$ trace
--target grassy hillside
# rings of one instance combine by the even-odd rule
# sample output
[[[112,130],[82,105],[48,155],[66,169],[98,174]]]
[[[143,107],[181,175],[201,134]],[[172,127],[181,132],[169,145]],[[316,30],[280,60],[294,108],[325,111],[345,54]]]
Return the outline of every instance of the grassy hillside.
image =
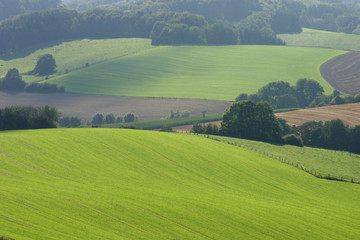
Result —
[[[319,81],[328,94],[332,91],[332,87],[320,76],[320,65],[326,61],[345,52],[325,49],[299,48],[294,48],[274,46],[177,46],[175,47],[159,47],[135,56],[121,58],[103,63],[62,76],[50,80],[50,82],[64,85],[67,91],[81,93],[125,96],[186,98],[226,100],[232,100],[242,92],[253,93],[259,88],[270,82],[283,80],[294,83],[300,78],[311,78]]]
[[[1,149],[0,162],[0,234],[18,239],[355,239],[359,236],[360,212],[358,205],[360,185],[317,179],[302,171],[259,154],[233,146],[195,136],[140,131],[104,129],[46,130],[3,132],[0,136]]]
[[[340,33],[322,31],[318,30],[307,29],[303,29],[303,32],[299,34],[282,34],[277,36],[286,42],[290,46],[301,46],[316,47],[320,47],[338,49],[343,49],[347,50],[360,51],[360,35]]]
[[[261,153],[261,154],[266,155],[300,168],[302,166],[313,173],[319,174],[324,177],[328,176],[335,177],[339,179],[343,178],[343,180],[350,181],[360,182],[360,155],[348,153],[349,152],[336,151],[316,148],[304,147],[299,147],[288,145],[280,145],[234,138],[215,136],[210,136],[211,139],[215,139],[227,143],[234,144],[242,148]]]
[[[84,39],[82,40],[68,41],[56,43],[50,43],[46,45],[36,46],[16,53],[12,56],[5,57],[0,60],[0,77],[4,77],[8,69],[13,68],[18,68],[21,73],[24,73],[33,70],[36,64],[39,55],[52,54],[54,57],[58,66],[56,75],[60,74],[64,74],[66,70],[71,71],[84,67],[86,63],[92,64],[115,58],[133,54],[152,48],[150,39],[116,39],[94,40]],[[23,76],[24,80],[29,82],[43,80],[44,77]]]

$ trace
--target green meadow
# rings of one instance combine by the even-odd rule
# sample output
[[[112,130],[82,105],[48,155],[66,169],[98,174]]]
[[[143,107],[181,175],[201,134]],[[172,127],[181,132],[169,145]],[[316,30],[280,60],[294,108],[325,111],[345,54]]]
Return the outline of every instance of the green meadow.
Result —
[[[308,29],[304,28],[302,33],[296,34],[282,34],[277,36],[286,42],[290,46],[320,47],[336,49],[340,49],[356,51],[360,51],[360,35],[342,33],[330,32],[318,30]]]
[[[36,64],[38,56],[46,54],[52,54],[56,61],[57,67],[55,75],[63,74],[67,71],[71,72],[85,67],[86,62],[90,65],[112,59],[138,53],[152,48],[150,39],[105,39],[97,40],[84,39],[79,40],[49,43],[45,45],[34,46],[16,53],[12,56],[7,56],[0,59],[0,77],[3,77],[10,68],[17,68],[22,74],[33,70]],[[43,80],[45,77],[40,77],[24,75],[23,79],[28,82]]]
[[[337,239],[357,239],[360,235],[360,211],[358,204],[360,185],[319,179],[291,166],[251,151],[198,136],[133,130],[109,129],[57,129],[2,132],[0,136],[1,151],[0,158],[0,235],[20,239]]]
[[[63,85],[68,92],[125,96],[181,98],[225,100],[232,100],[242,92],[253,93],[266,84],[275,81],[286,81],[294,84],[299,78],[308,78],[316,80],[324,87],[326,93],[330,93],[333,89],[322,77],[320,73],[321,64],[332,58],[346,52],[337,50],[305,48],[298,48],[278,46],[241,46],[187,46],[159,47],[131,56],[124,57],[98,64],[61,76],[50,79],[49,82]]]
[[[321,174],[321,176],[325,177],[329,176],[334,177],[348,181],[360,182],[360,155],[354,154],[348,152],[328,150],[319,148],[299,147],[288,145],[273,144],[262,142],[253,141],[235,138],[216,136],[208,136],[212,139],[218,140],[225,143],[234,144],[242,148],[260,153],[301,168],[301,166],[309,170],[314,174]]]

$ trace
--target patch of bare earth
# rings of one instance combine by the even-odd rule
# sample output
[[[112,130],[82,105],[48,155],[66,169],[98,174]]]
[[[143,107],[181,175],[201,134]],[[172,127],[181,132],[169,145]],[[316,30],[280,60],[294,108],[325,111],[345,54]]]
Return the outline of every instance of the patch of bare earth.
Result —
[[[180,99],[154,98],[146,98],[124,97],[112,96],[94,95],[72,94],[68,93],[62,94],[40,94],[18,93],[0,92],[0,108],[11,106],[28,106],[41,107],[48,105],[57,109],[62,113],[62,116],[76,116],[80,118],[84,121],[91,120],[92,116],[98,113],[106,114],[111,113],[123,115],[128,112],[132,112],[139,116],[139,121],[157,120],[168,116],[171,110],[178,111],[189,110],[192,116],[202,116],[202,111],[207,111],[207,115],[216,115],[223,114],[224,110],[229,107],[232,103],[224,101],[202,100]]]
[[[346,104],[342,105],[330,106],[315,108],[304,109],[290,112],[277,113],[276,116],[287,121],[289,125],[300,125],[307,122],[312,121],[328,121],[336,119],[341,119],[345,125],[353,126],[360,125],[360,103],[354,103],[352,104]]]
[[[323,77],[326,81],[336,89],[344,93],[355,95],[360,93],[360,52],[351,52],[338,56],[328,61],[321,66],[320,70]]]

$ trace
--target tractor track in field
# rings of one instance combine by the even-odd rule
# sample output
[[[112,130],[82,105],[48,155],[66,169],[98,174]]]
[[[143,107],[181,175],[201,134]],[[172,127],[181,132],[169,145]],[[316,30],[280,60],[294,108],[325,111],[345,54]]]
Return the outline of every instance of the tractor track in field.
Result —
[[[336,57],[328,61],[321,65],[320,70],[321,74],[326,81],[333,87],[341,92],[348,94],[355,95],[360,93],[360,52],[356,52],[352,52],[346,53]]]

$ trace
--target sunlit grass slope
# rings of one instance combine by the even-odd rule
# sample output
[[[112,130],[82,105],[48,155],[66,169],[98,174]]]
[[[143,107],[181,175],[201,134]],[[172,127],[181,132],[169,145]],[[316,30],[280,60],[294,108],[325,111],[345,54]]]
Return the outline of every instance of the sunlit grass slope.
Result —
[[[309,29],[303,29],[303,32],[299,34],[282,34],[277,36],[286,42],[288,46],[298,46],[319,47],[350,50],[356,51],[360,51],[360,35],[340,33],[331,32]]]
[[[82,40],[78,40],[55,43],[48,43],[47,45],[33,46],[32,49],[25,49],[20,52],[18,52],[10,59],[5,57],[5,58],[0,59],[0,77],[4,77],[8,69],[13,68],[17,68],[22,73],[23,73],[33,70],[36,64],[39,55],[52,54],[56,61],[57,67],[55,75],[64,74],[66,70],[71,71],[85,67],[85,63],[92,64],[97,63],[112,59],[137,53],[152,48],[150,39],[106,39],[94,40],[84,39]],[[28,82],[41,80],[45,77],[25,76],[22,77]]]
[[[301,168],[301,166],[309,170],[314,174],[321,174],[321,176],[325,177],[329,176],[334,177],[348,181],[360,182],[360,155],[347,152],[330,150],[317,148],[303,147],[297,147],[297,146],[274,144],[235,138],[216,136],[208,136],[212,139],[216,139],[226,143],[234,144],[242,148],[258,152]]]
[[[1,151],[0,162],[0,234],[18,239],[357,239],[360,235],[360,211],[358,204],[360,185],[330,181],[318,179],[300,170],[261,155],[226,144],[196,136],[129,130],[101,129],[61,129],[57,130],[46,130],[3,132],[0,136]]]
[[[259,88],[272,81],[285,81],[294,83],[301,78],[308,78],[318,80],[328,94],[332,91],[332,87],[321,77],[320,70],[321,64],[334,57],[345,52],[336,50],[305,48],[295,48],[279,46],[176,46],[174,47],[159,47],[138,55],[118,59],[106,62],[59,77],[50,80],[50,82],[64,85],[67,91],[81,93],[127,96],[152,97],[190,98],[203,99],[232,100],[241,93],[255,93]]]

